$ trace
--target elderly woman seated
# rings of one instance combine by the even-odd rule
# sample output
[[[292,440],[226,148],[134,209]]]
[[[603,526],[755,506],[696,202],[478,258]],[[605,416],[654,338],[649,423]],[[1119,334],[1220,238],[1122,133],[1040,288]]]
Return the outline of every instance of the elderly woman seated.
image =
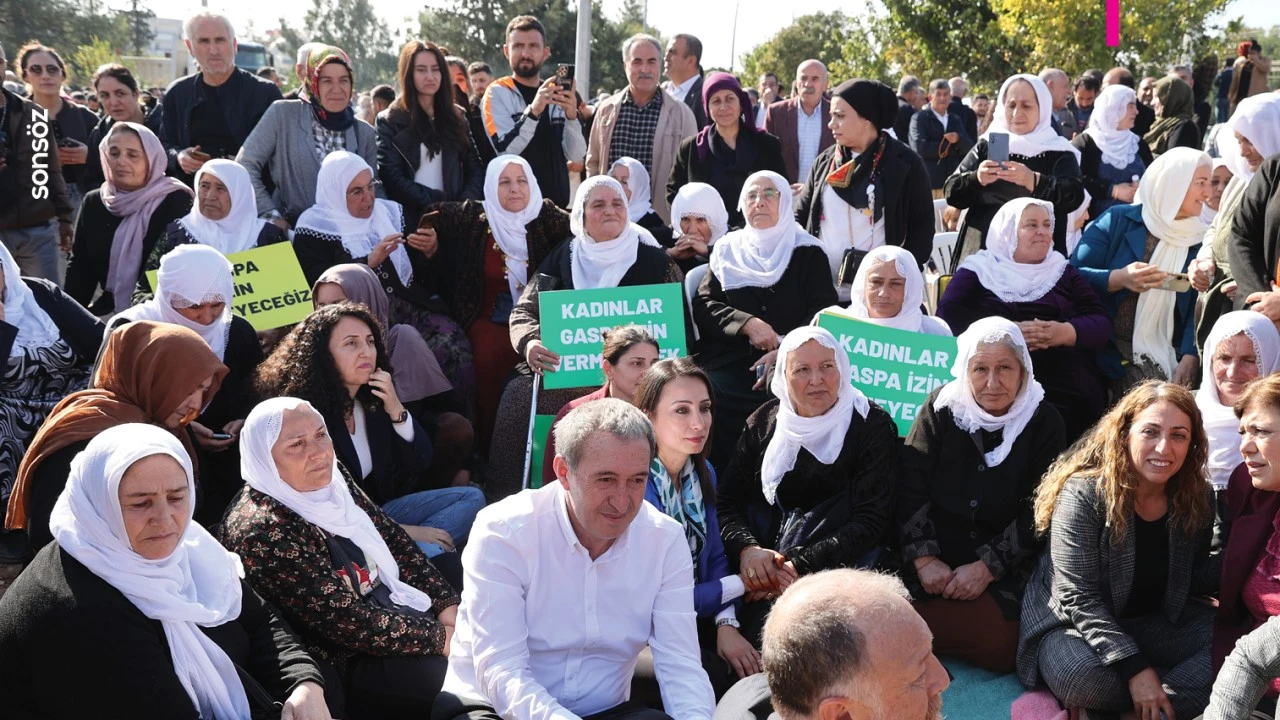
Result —
[[[1045,386],[1046,400],[1062,414],[1069,442],[1080,436],[1100,417],[1106,406],[1106,381],[1094,358],[1111,340],[1113,325],[1105,307],[1080,271],[1070,266],[1065,256],[1053,249],[1053,207],[1045,201],[1023,198],[1007,202],[992,219],[987,238],[987,248],[966,258],[948,285],[938,305],[938,313],[958,334],[983,317],[998,316],[1017,323],[1030,348],[1035,373]]]
[[[1140,718],[1194,718],[1206,708],[1213,679],[1209,661],[1214,608],[1194,598],[1217,591],[1222,563],[1210,555],[1212,512],[1204,472],[1207,444],[1199,411],[1191,392],[1179,385],[1149,381],[1132,389],[1088,434],[1050,468],[1036,492],[1035,530],[1050,535],[1048,552],[1043,554],[1023,596],[1017,666],[1019,678],[1029,689],[1042,682],[1068,705],[1092,712],[1131,713]]]
[[[8,717],[112,717],[161,720],[258,717],[272,711],[289,717],[328,720],[319,668],[265,601],[241,577],[240,560],[192,520],[195,490],[191,459],[170,431],[148,424],[125,424],[100,432],[76,458],[50,522],[55,542],[45,546],[0,601],[0,699]],[[74,692],[65,682],[74,676]]]
[[[933,335],[952,336],[952,330],[942,318],[925,315],[923,311],[925,280],[911,253],[903,248],[895,246],[882,246],[872,250],[863,258],[851,286],[851,302],[847,309],[836,304],[823,311],[886,327]]]
[[[739,203],[748,225],[721,238],[711,256],[709,269],[693,300],[693,315],[701,336],[697,360],[710,376],[715,387],[719,415],[713,431],[711,463],[725,468],[745,419],[769,398],[764,391],[763,369],[767,364],[766,354],[776,350],[783,335],[808,323],[815,313],[837,301],[825,252],[817,239],[802,229],[793,218],[791,189],[781,175],[766,171],[753,174],[745,183]]]
[[[847,355],[829,331],[808,326],[791,331],[782,343],[770,388],[775,396],[750,416],[720,484],[717,508],[730,567],[740,575],[749,594],[741,618],[744,636],[757,641],[769,602],[799,576],[835,567],[870,566],[878,559],[892,513],[892,483],[897,471],[897,429],[890,415],[850,385],[851,369]]]
[[[902,572],[916,599],[915,606],[934,634],[934,650],[1000,673],[1012,672],[1017,642],[1021,597],[1041,546],[1032,527],[1032,501],[1038,481],[1065,443],[1063,422],[1036,378],[1027,342],[1016,324],[996,317],[979,320],[961,334],[951,382],[931,394],[913,424],[902,453],[903,474],[897,505],[903,557]]]
[[[681,187],[672,200],[671,213],[673,228],[672,243],[667,252],[683,270],[687,271],[707,261],[716,242],[728,233],[728,214],[721,196],[713,186],[699,182],[691,182]]]
[[[224,521],[221,538],[227,548],[241,556],[248,581],[269,601],[273,603],[323,666],[331,693],[346,690],[346,718],[426,717],[443,682],[448,648],[459,597],[404,531],[382,511],[339,469],[324,419],[309,403],[293,398],[276,398],[262,403],[251,412],[242,434],[243,468],[246,484]]]

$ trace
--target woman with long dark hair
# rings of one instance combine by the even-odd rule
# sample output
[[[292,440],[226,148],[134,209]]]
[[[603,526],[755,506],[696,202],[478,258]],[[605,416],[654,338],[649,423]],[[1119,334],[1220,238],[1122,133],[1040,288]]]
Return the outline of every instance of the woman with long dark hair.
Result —
[[[389,198],[402,204],[410,221],[414,223],[428,204],[445,201],[476,200],[482,197],[485,172],[472,141],[463,109],[456,105],[445,54],[434,43],[412,39],[401,50],[398,63],[399,94],[391,106],[379,114],[376,121],[378,172]]]

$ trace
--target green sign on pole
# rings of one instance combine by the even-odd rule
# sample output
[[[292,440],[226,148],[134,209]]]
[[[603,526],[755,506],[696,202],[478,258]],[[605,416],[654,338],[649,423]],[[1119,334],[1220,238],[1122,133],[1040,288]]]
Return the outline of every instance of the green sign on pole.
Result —
[[[831,331],[847,354],[852,367],[852,385],[889,412],[897,425],[900,436],[905,436],[929,393],[952,379],[951,367],[957,353],[957,343],[954,337],[917,333],[881,326],[825,312],[819,316],[817,325]]]
[[[542,343],[561,358],[557,369],[544,375],[543,388],[552,389],[598,386],[603,384],[602,356],[603,334],[617,326],[633,324],[644,326],[659,343],[661,359],[686,355],[686,345],[682,286],[677,283],[582,290],[549,291],[538,294]]]
[[[528,487],[536,489],[542,487],[544,470],[543,466],[545,451],[551,430],[554,424],[555,416],[539,414],[535,418],[532,447],[530,475]]]

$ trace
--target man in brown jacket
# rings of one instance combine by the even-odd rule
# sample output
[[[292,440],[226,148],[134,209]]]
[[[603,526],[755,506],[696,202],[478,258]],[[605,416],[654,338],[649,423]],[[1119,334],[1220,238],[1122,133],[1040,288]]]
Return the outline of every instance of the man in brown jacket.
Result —
[[[73,233],[72,221],[74,210],[69,201],[61,170],[51,118],[42,107],[0,87],[0,239],[17,261],[21,275],[42,278],[60,284],[58,257],[59,249],[70,251]],[[0,46],[0,67],[6,66],[4,51]]]
[[[666,199],[666,186],[673,167],[680,141],[697,133],[696,119],[688,106],[668,95],[659,87],[663,52],[658,39],[646,34],[636,34],[626,40],[622,51],[629,85],[621,91],[601,101],[596,109],[586,157],[587,176],[606,174],[619,157],[634,157],[649,171],[653,209],[666,222],[670,222],[670,207]]]

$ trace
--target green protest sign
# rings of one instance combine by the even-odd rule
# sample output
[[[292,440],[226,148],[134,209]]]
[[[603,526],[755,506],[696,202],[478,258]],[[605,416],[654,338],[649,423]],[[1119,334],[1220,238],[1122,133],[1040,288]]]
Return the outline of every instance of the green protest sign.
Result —
[[[543,464],[545,451],[551,430],[554,424],[555,416],[539,414],[535,416],[532,446],[530,475],[528,487],[536,489],[543,486]]]
[[[604,383],[602,360],[603,333],[620,325],[633,324],[644,326],[659,343],[661,359],[686,355],[683,296],[682,287],[677,283],[582,290],[549,291],[538,294],[542,343],[561,358],[559,366],[544,376],[543,387],[550,389],[598,386]]]
[[[818,325],[830,331],[847,354],[852,367],[852,384],[892,415],[901,436],[905,436],[929,393],[952,379],[951,367],[958,350],[955,337],[924,334],[885,327],[825,312],[819,315]]]
[[[291,243],[281,242],[226,256],[233,267],[234,299],[232,303],[233,312],[249,321],[256,331],[260,332],[294,324],[306,317],[312,310],[311,288],[307,282]],[[147,271],[147,278],[153,290],[158,286],[158,271]]]

